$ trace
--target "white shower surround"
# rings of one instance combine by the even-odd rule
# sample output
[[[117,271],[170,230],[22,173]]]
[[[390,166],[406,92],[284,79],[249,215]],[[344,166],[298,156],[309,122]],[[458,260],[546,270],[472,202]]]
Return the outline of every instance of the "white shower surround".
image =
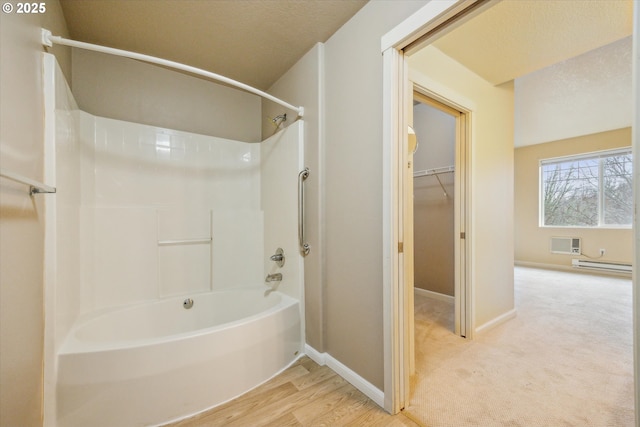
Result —
[[[260,201],[260,145],[227,140],[97,117],[80,112],[80,137],[82,149],[88,152],[82,163],[82,203],[81,207],[82,247],[87,259],[83,263],[82,279],[85,311],[129,304],[173,295],[261,283],[263,278],[262,260],[264,256],[263,217]],[[211,243],[162,245],[164,241],[191,241],[211,239]]]
[[[97,117],[79,111],[53,56],[44,54],[48,125],[46,144],[52,155],[46,160],[45,173],[50,173],[52,183],[58,187],[58,195],[48,203],[48,233],[46,285],[45,425],[55,425],[56,411],[64,403],[56,402],[57,354],[73,326],[98,313],[115,311],[131,305],[161,301],[174,296],[185,296],[219,290],[251,287],[265,291],[264,275],[277,271],[285,277],[276,289],[298,301],[302,300],[303,265],[297,246],[297,173],[303,166],[302,138],[303,122],[299,121],[260,144],[252,144]],[[280,270],[268,258],[279,247],[283,247],[288,260]],[[299,304],[300,346],[304,343],[304,308]],[[162,244],[193,239],[201,241],[193,244]]]

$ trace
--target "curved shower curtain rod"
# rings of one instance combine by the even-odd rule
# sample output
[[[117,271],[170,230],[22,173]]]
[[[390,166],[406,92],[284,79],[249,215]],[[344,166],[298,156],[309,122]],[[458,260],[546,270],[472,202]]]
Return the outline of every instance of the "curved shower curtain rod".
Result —
[[[52,43],[73,47],[135,59],[184,71],[202,76],[228,84],[272,101],[286,108],[296,111],[299,117],[303,117],[304,113],[304,106],[297,107],[256,88],[215,73],[169,60],[138,53],[82,42],[66,39],[59,36],[53,36],[50,30],[42,29],[42,45],[50,47],[54,44]]]

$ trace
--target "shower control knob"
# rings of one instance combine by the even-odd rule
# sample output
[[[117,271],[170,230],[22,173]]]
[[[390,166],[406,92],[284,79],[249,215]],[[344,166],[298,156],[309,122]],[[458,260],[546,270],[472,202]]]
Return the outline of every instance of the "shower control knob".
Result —
[[[282,248],[278,248],[275,254],[270,257],[270,260],[276,262],[277,266],[279,267],[283,267],[285,262],[285,257],[284,252]]]

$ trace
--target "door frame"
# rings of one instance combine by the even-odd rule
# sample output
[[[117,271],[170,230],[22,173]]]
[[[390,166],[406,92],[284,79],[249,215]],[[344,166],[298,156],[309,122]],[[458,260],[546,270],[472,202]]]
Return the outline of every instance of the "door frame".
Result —
[[[638,211],[638,202],[640,198],[640,4],[633,2],[633,33],[632,74],[633,108],[632,139],[634,178],[633,182],[634,188],[634,213]],[[632,281],[633,295],[633,309],[634,335],[633,339],[634,347],[634,386],[635,408],[635,424],[640,427],[640,385],[638,380],[640,376],[640,294],[638,288],[638,268],[640,264],[640,231],[639,216],[635,213],[633,223],[634,237],[634,264]]]
[[[405,186],[405,166],[408,160],[407,143],[408,110],[413,94],[413,85],[409,81],[409,73],[404,50],[417,49],[433,41],[434,37],[458,26],[490,6],[488,0],[444,0],[429,3],[408,18],[382,37],[383,75],[383,224],[383,322],[384,348],[384,409],[393,414],[397,413],[407,405],[410,394],[410,376],[412,339],[410,326],[413,320],[408,304],[412,300],[413,286],[406,286],[404,268],[406,262],[403,245],[406,231],[403,223],[406,207],[404,202]],[[468,285],[464,304],[470,307],[465,323],[470,326],[467,335],[473,332],[473,298]],[[435,99],[452,103],[463,112],[472,111],[467,107],[462,106],[466,103],[453,102],[448,94],[443,94],[443,89],[431,92]],[[470,250],[469,232],[466,228],[466,251]],[[416,82],[427,91],[431,90],[425,82]],[[469,136],[472,123],[467,123],[465,131]],[[463,263],[471,267],[468,256]]]
[[[474,328],[471,323],[473,306],[471,275],[469,274],[471,266],[470,242],[471,238],[471,205],[470,200],[472,183],[470,179],[471,173],[471,120],[473,108],[469,106],[471,101],[456,102],[445,96],[429,88],[429,81],[419,73],[410,73],[409,79],[413,89],[413,99],[433,107],[455,118],[454,202],[454,300],[454,331],[456,335],[472,339],[474,334]],[[413,330],[412,307],[408,307],[409,315],[410,330]],[[413,283],[406,282],[404,286],[413,287]],[[409,352],[413,352],[414,344],[411,343]],[[414,337],[410,334],[408,338],[412,342]],[[410,372],[415,371],[412,366]]]

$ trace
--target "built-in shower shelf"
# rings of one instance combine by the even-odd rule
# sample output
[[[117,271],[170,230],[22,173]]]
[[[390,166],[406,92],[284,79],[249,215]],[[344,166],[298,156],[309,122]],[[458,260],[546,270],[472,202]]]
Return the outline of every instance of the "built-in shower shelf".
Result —
[[[169,240],[164,240],[158,241],[158,246],[162,246],[185,245],[208,244],[212,243],[212,238],[208,237],[208,238],[189,239]]]

